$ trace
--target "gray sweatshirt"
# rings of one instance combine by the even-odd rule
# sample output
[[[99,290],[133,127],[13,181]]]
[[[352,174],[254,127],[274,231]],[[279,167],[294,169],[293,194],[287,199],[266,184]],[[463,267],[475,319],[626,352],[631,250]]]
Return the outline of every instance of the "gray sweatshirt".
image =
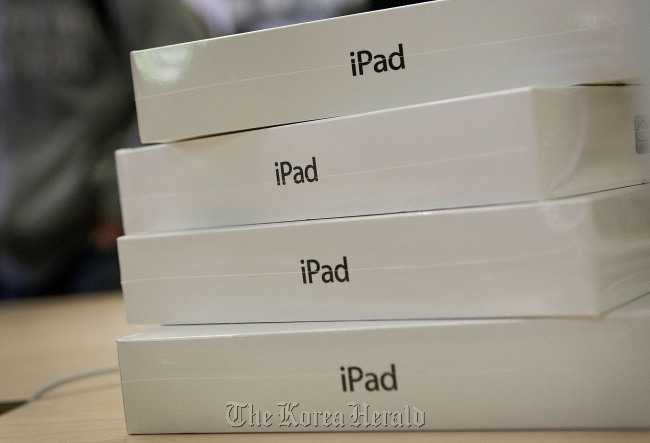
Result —
[[[99,217],[107,217],[119,223],[120,214],[114,163],[114,149],[138,145],[133,94],[128,55],[130,51],[208,37],[203,24],[180,1],[132,0],[83,1],[79,0],[0,0],[0,283],[36,287],[54,276],[78,254],[89,246],[89,233]]]

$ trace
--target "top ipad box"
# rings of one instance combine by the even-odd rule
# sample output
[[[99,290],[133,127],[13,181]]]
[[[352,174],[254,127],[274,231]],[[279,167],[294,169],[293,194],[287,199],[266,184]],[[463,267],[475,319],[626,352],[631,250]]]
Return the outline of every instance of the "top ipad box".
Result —
[[[491,0],[439,0],[426,3],[133,52],[131,58],[140,133],[143,142],[162,142],[351,114],[532,85],[565,85],[638,81],[639,71],[630,37],[631,25],[629,0]]]

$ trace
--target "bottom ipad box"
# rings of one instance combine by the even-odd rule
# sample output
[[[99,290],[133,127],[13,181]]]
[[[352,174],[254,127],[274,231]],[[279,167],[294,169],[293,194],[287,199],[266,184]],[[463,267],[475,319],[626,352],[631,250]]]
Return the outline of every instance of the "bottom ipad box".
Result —
[[[127,318],[130,323],[153,324],[188,324],[287,321],[315,321],[563,315],[568,316],[597,315],[650,291],[650,185],[638,185],[576,197],[540,202],[248,226],[123,237],[119,239],[119,254]]]
[[[569,318],[436,320],[163,326],[118,340],[118,347],[126,421],[129,433],[269,432],[504,429],[647,428],[650,424],[650,297],[650,294],[600,318]]]

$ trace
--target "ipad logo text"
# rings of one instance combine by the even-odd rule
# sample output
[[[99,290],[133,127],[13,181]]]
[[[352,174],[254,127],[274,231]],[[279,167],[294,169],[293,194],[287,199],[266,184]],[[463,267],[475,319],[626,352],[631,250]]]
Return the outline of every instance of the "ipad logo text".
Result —
[[[387,72],[389,69],[395,71],[405,69],[405,62],[403,44],[399,42],[397,51],[393,52],[388,55],[380,54],[373,54],[370,50],[350,51],[350,63],[353,77],[356,76],[364,76],[364,68],[372,63],[372,68],[375,73]]]
[[[360,384],[367,392],[378,391],[397,391],[397,377],[395,365],[391,363],[390,370],[381,374],[364,370],[357,366],[340,367],[342,387],[343,392],[354,392],[355,388],[355,384]]]
[[[300,265],[303,284],[312,284],[316,281],[320,280],[324,283],[343,282],[349,282],[349,276],[347,256],[343,256],[342,263],[334,265],[325,264],[316,259],[300,259]]]
[[[367,403],[348,402],[346,411],[322,409],[301,408],[299,402],[278,402],[275,412],[265,409],[257,408],[251,403],[230,402],[226,404],[225,417],[227,424],[234,428],[268,428],[272,427],[283,428],[322,428],[334,430],[348,427],[352,430],[375,428],[398,429],[402,430],[411,428],[419,429],[425,426],[425,412],[412,405],[406,405],[394,410],[374,409]]]
[[[287,182],[292,181],[296,184],[311,182],[318,182],[318,173],[317,169],[316,158],[312,157],[311,162],[304,166],[294,165],[288,161],[275,162],[275,174],[277,186],[282,186],[287,184]]]

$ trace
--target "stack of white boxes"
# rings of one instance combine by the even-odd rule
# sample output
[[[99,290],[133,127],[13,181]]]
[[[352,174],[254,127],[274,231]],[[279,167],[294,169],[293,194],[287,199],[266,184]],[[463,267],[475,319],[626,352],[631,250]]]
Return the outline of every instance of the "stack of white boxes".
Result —
[[[136,52],[131,55],[142,142],[163,143],[116,153],[125,235],[118,241],[127,319],[132,323],[165,325],[118,341],[126,420],[129,433],[155,433],[635,427],[650,426],[650,297],[650,231],[650,158],[637,82],[639,75],[629,38],[629,7],[625,0],[530,1],[492,0],[488,9],[481,0],[441,1]]]

